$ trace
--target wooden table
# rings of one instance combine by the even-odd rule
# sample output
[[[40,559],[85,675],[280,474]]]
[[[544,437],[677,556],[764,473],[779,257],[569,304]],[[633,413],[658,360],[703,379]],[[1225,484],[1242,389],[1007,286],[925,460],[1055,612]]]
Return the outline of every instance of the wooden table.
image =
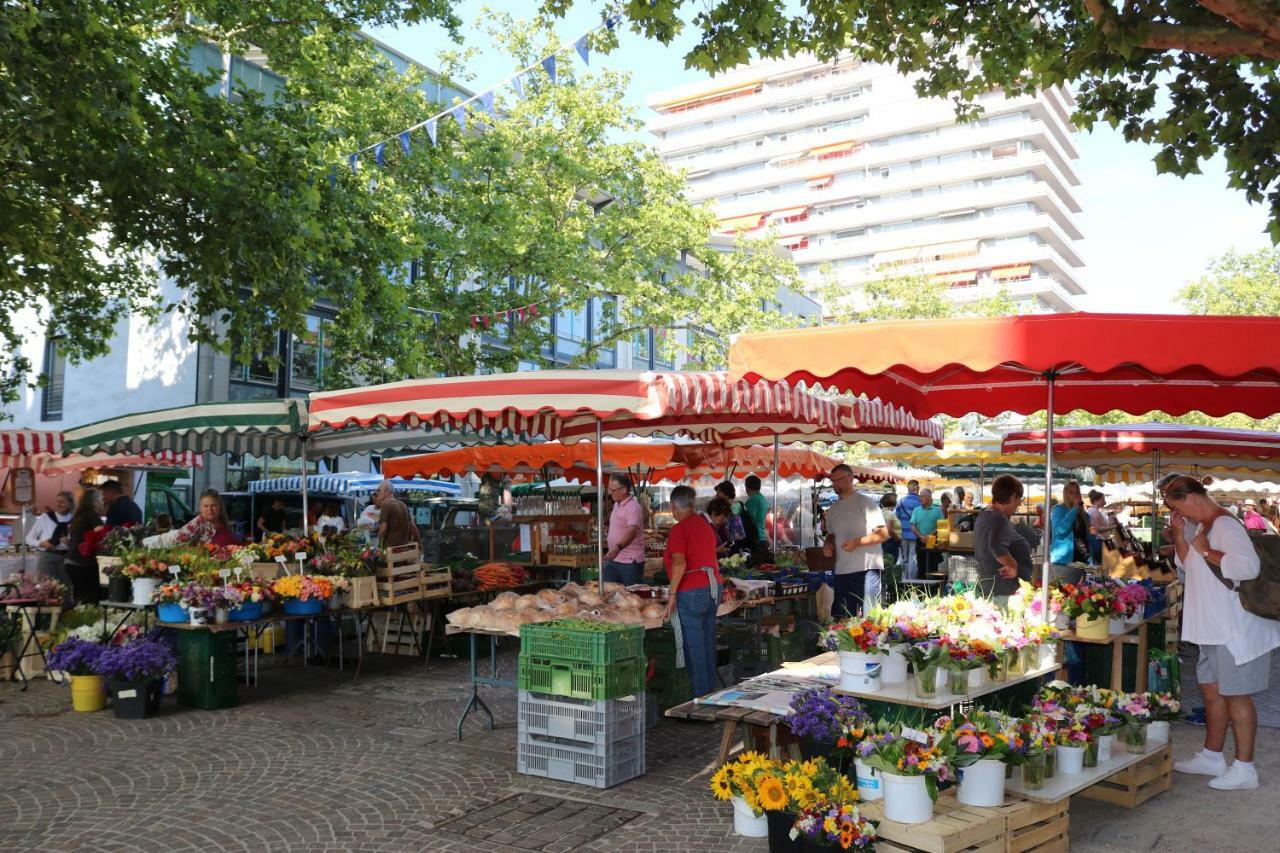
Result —
[[[1122,692],[1123,672],[1123,654],[1125,645],[1137,645],[1137,656],[1135,670],[1135,692],[1146,692],[1147,686],[1148,625],[1167,618],[1168,608],[1162,611],[1137,623],[1126,624],[1123,632],[1111,634],[1105,639],[1096,639],[1080,636],[1073,631],[1065,632],[1061,638],[1062,642],[1076,642],[1093,645],[1110,645],[1112,650],[1110,689]],[[1058,678],[1067,681],[1067,670],[1065,664],[1059,669]]]
[[[723,723],[718,763],[722,765],[728,760],[737,736],[737,729],[740,723],[752,739],[763,730],[767,730],[770,758],[781,759],[777,727],[779,723],[785,723],[788,717],[768,712],[738,707],[703,704],[693,700],[666,710],[665,716],[677,719]]]
[[[1096,784],[1154,755],[1170,748],[1168,743],[1147,742],[1146,750],[1141,754],[1129,754],[1118,735],[1110,759],[1098,762],[1097,767],[1087,767],[1079,774],[1063,774],[1059,766],[1053,777],[1044,781],[1043,787],[1037,790],[1028,790],[1023,787],[1020,773],[1015,773],[1012,779],[1006,780],[1006,791],[1031,801],[1045,803],[1057,802],[1084,791]]]

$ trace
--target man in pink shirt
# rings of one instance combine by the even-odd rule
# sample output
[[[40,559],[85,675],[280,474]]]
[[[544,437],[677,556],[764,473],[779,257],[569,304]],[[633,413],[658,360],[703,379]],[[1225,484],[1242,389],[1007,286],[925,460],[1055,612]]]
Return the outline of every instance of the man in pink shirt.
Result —
[[[639,503],[632,493],[632,480],[625,472],[611,475],[609,483],[609,494],[615,502],[608,521],[607,550],[604,556],[603,581],[632,585],[642,583],[644,571],[644,513]]]

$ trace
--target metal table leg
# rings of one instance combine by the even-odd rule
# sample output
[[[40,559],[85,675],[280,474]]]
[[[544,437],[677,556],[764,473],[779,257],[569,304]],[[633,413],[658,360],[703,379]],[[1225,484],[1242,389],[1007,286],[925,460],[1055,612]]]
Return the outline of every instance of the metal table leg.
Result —
[[[479,674],[477,660],[477,634],[473,632],[469,634],[470,658],[470,673],[472,694],[457,724],[458,741],[462,740],[462,733],[464,722],[471,712],[477,708],[483,711],[488,718],[488,729],[494,729],[494,718],[492,712],[480,697],[478,690],[479,686],[499,687],[513,689],[517,688],[517,682],[509,679],[498,679],[497,674],[497,637],[489,634],[491,663],[489,676],[483,676]]]

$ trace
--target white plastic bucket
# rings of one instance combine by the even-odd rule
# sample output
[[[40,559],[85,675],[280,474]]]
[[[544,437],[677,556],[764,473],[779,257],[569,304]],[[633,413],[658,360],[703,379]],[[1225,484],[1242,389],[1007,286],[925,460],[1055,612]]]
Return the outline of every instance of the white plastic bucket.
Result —
[[[154,592],[158,584],[157,580],[153,578],[135,578],[132,583],[132,603],[141,605],[150,604]]]
[[[971,692],[983,689],[987,683],[987,671],[985,665],[968,671],[968,686]]]
[[[735,795],[730,798],[734,811],[734,830],[736,835],[752,838],[763,838],[768,836],[768,827],[767,818],[763,812],[758,816],[754,815],[751,809],[741,797]]]
[[[1054,663],[1056,659],[1057,644],[1052,642],[1047,642],[1039,646],[1039,656],[1037,668],[1043,668]]]
[[[1147,737],[1148,743],[1168,743],[1170,734],[1170,725],[1168,721],[1156,721],[1149,724]]]
[[[864,801],[874,801],[882,799],[884,792],[879,771],[869,766],[861,759],[855,759],[855,769],[857,788],[860,799]]]
[[[957,797],[961,803],[976,807],[993,808],[1003,805],[1005,789],[1006,769],[1004,762],[994,759],[982,759],[960,770],[960,780]]]
[[[1056,751],[1056,765],[1055,772],[1065,774],[1080,774],[1083,770],[1085,747],[1073,747],[1059,744]]]
[[[1059,630],[1064,631],[1068,630],[1069,626],[1069,617],[1066,613],[1060,612],[1054,615],[1052,621],[1053,627]]]
[[[1121,634],[1125,632],[1126,620],[1123,618],[1113,618],[1109,619],[1109,633],[1113,635],[1117,634]]]
[[[841,675],[840,687],[845,690],[870,693],[879,691],[881,687],[882,656],[857,652],[842,652],[838,652]]]
[[[906,644],[900,644],[891,647],[882,664],[881,679],[882,683],[897,683],[906,681],[908,677],[908,663],[903,653]]]
[[[928,793],[925,776],[905,776],[883,773],[881,777],[884,784],[884,814],[886,819],[908,824],[925,823],[933,818],[934,804]]]
[[[1098,762],[1109,761],[1112,758],[1115,735],[1103,735],[1098,738]]]
[[[1144,610],[1141,608],[1136,608],[1133,614],[1126,616],[1125,621],[1127,625],[1136,625],[1143,621]]]

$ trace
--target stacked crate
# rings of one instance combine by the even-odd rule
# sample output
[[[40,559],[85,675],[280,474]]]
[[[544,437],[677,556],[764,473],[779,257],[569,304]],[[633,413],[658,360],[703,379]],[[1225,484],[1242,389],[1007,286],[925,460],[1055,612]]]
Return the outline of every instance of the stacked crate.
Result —
[[[519,691],[517,764],[520,773],[606,789],[644,774],[645,759],[645,681],[644,629],[640,626],[602,624],[599,630],[588,630],[553,622],[522,626],[518,682]]]

